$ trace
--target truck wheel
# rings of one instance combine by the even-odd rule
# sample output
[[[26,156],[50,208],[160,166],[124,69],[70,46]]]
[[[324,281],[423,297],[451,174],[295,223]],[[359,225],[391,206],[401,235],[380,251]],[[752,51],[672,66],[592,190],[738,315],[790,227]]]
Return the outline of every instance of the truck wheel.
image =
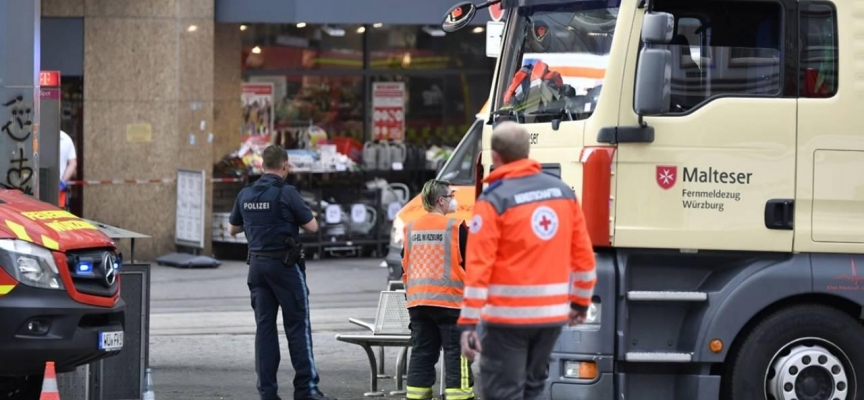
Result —
[[[7,400],[38,400],[40,396],[41,392],[43,376],[41,375],[33,375],[22,377],[0,377],[0,399]]]
[[[750,331],[737,349],[733,349],[727,371],[723,379],[724,399],[733,400],[854,400],[859,398],[859,388],[864,388],[864,371],[859,369],[864,363],[864,348],[860,343],[864,330],[860,321],[837,309],[818,305],[804,305],[786,308],[767,317]]]

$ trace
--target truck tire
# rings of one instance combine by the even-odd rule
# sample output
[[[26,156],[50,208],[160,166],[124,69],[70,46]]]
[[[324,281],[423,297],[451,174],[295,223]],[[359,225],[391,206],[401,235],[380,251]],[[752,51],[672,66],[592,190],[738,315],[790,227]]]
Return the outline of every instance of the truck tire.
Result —
[[[42,386],[43,375],[33,375],[22,377],[0,377],[0,399],[7,400],[39,400]]]
[[[864,348],[860,342],[864,335],[864,326],[860,321],[841,311],[830,307],[818,305],[800,305],[786,308],[769,315],[748,332],[739,346],[732,350],[723,379],[723,399],[731,400],[858,400],[864,387]]]

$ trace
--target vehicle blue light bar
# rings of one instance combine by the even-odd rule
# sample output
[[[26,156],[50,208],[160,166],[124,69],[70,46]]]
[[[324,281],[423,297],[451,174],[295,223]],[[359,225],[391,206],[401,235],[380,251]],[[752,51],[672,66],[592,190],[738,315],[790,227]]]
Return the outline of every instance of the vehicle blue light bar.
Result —
[[[93,272],[93,263],[88,261],[82,261],[77,264],[76,272],[80,274],[89,274]]]

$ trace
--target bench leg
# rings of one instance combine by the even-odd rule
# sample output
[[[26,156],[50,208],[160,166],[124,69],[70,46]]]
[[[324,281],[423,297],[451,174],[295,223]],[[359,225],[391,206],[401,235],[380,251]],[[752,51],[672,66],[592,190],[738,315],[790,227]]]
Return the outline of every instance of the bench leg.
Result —
[[[378,370],[377,377],[380,379],[387,379],[392,378],[388,375],[386,375],[385,366],[385,350],[384,346],[379,346],[378,357]]]
[[[377,367],[375,358],[375,354],[370,346],[364,344],[362,346],[367,355],[369,363],[370,369],[370,392],[364,393],[364,397],[381,397],[385,396],[385,393],[378,390],[378,380]]]
[[[400,352],[397,358],[396,373],[396,390],[389,393],[392,395],[403,395],[407,393],[404,387],[403,383],[403,379],[406,374],[408,361],[407,357],[408,347],[404,347]]]

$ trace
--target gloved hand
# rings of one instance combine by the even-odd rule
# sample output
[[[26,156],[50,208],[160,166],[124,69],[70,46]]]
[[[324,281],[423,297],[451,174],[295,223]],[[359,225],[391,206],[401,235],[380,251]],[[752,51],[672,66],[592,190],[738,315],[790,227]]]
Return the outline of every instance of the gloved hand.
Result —
[[[63,191],[67,190],[67,185],[65,181],[61,180],[60,183],[60,190]]]
[[[587,312],[583,311],[579,311],[571,309],[569,313],[568,320],[568,326],[574,326],[579,325],[583,323],[587,317]]]
[[[475,330],[467,330],[462,333],[461,340],[461,345],[462,355],[469,360],[473,362],[478,354],[483,350],[480,344],[480,340],[479,336]]]

